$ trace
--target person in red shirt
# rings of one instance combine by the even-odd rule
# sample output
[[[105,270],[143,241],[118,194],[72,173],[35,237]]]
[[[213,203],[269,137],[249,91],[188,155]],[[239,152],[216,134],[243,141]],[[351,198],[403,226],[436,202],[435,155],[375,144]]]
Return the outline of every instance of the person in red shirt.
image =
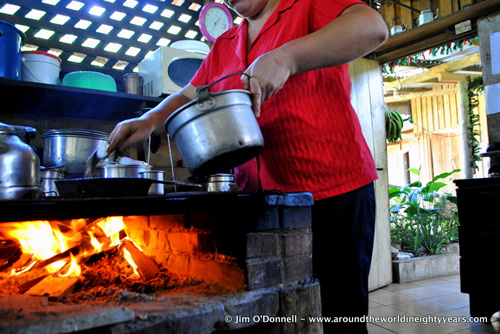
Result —
[[[350,102],[350,81],[348,71],[348,63],[367,54],[382,44],[388,36],[387,26],[379,14],[361,0],[226,0],[226,4],[244,18],[243,22],[218,38],[204,62],[189,84],[179,92],[168,97],[155,108],[140,117],[119,123],[110,135],[108,152],[123,151],[133,144],[147,139],[153,132],[161,133],[166,119],[171,113],[196,98],[195,87],[209,84],[227,75],[242,72],[248,75],[230,77],[212,86],[211,91],[246,88],[252,92],[253,109],[264,137],[265,147],[260,155],[235,169],[236,182],[242,191],[276,190],[287,192],[309,191],[313,194],[315,202],[313,209],[313,259],[314,273],[320,280],[323,316],[362,316],[368,313],[368,298],[367,283],[373,243],[375,205],[373,183],[377,176],[371,153],[364,139],[359,122]],[[334,332],[366,332],[366,325],[343,323]],[[330,332],[330,326],[324,323],[325,334]]]

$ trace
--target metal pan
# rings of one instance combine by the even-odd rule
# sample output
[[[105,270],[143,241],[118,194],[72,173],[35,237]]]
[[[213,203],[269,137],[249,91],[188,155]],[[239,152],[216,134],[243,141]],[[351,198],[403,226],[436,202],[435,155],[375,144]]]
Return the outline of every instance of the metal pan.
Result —
[[[74,179],[68,179],[55,181],[60,197],[69,198],[82,198],[105,197],[124,197],[147,196],[151,185],[154,183],[159,183],[190,188],[190,190],[202,190],[202,185],[188,182],[174,181],[164,181],[142,178],[78,178]]]

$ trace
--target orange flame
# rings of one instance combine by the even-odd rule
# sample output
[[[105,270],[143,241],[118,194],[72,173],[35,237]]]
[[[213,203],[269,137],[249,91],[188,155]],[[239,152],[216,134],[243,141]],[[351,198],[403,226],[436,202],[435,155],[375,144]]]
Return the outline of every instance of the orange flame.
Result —
[[[122,238],[126,236],[122,217],[106,217],[90,224],[84,219],[75,219],[65,224],[60,228],[57,221],[33,221],[4,223],[0,224],[0,237],[17,240],[21,247],[23,254],[30,254],[38,262],[46,260],[75,246],[80,246],[79,253],[74,256],[72,251],[70,255],[70,260],[63,260],[55,262],[44,267],[51,273],[62,271],[57,275],[74,277],[80,275],[82,271],[79,262],[81,258],[97,254],[121,243]],[[125,258],[130,264],[139,277],[137,266],[128,252],[123,248]],[[30,269],[34,264],[15,274],[20,274]]]
[[[73,254],[70,254],[70,260],[68,269],[63,273],[60,273],[59,276],[68,277],[76,277],[80,276],[82,271],[80,266],[77,261],[76,257],[73,256]]]

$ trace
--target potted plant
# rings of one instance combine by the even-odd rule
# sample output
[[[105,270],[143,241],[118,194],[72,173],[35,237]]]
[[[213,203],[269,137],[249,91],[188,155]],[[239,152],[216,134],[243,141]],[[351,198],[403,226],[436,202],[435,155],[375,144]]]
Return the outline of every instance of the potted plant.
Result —
[[[437,260],[435,255],[441,254],[444,246],[458,241],[458,212],[456,208],[456,196],[442,189],[448,184],[442,181],[460,170],[456,169],[450,172],[440,174],[424,185],[420,180],[400,188],[389,188],[391,239],[392,243],[398,245],[401,251],[411,254],[411,260],[393,260],[393,271],[394,281],[404,282],[420,279],[435,277],[444,270],[443,275],[454,273],[458,270],[458,254],[452,259]],[[452,268],[447,270],[440,261],[451,261]],[[416,263],[424,257],[428,257],[427,262],[439,262],[435,264]],[[420,176],[420,169],[408,169],[411,173]],[[423,271],[422,275],[417,271]]]

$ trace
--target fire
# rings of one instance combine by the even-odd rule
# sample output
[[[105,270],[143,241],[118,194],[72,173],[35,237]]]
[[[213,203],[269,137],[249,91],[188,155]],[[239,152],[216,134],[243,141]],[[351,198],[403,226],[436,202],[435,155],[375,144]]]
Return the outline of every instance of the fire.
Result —
[[[4,223],[0,224],[0,238],[15,240],[20,244],[22,253],[30,260],[19,268],[13,269],[12,273],[18,275],[29,270],[34,267],[43,266],[49,273],[60,276],[78,277],[82,273],[81,262],[91,256],[121,245],[122,240],[126,239],[131,241],[126,235],[123,217],[106,217],[89,223],[84,219],[75,219],[68,222],[48,221],[33,221]],[[139,277],[137,266],[127,250],[121,247],[125,258]]]

